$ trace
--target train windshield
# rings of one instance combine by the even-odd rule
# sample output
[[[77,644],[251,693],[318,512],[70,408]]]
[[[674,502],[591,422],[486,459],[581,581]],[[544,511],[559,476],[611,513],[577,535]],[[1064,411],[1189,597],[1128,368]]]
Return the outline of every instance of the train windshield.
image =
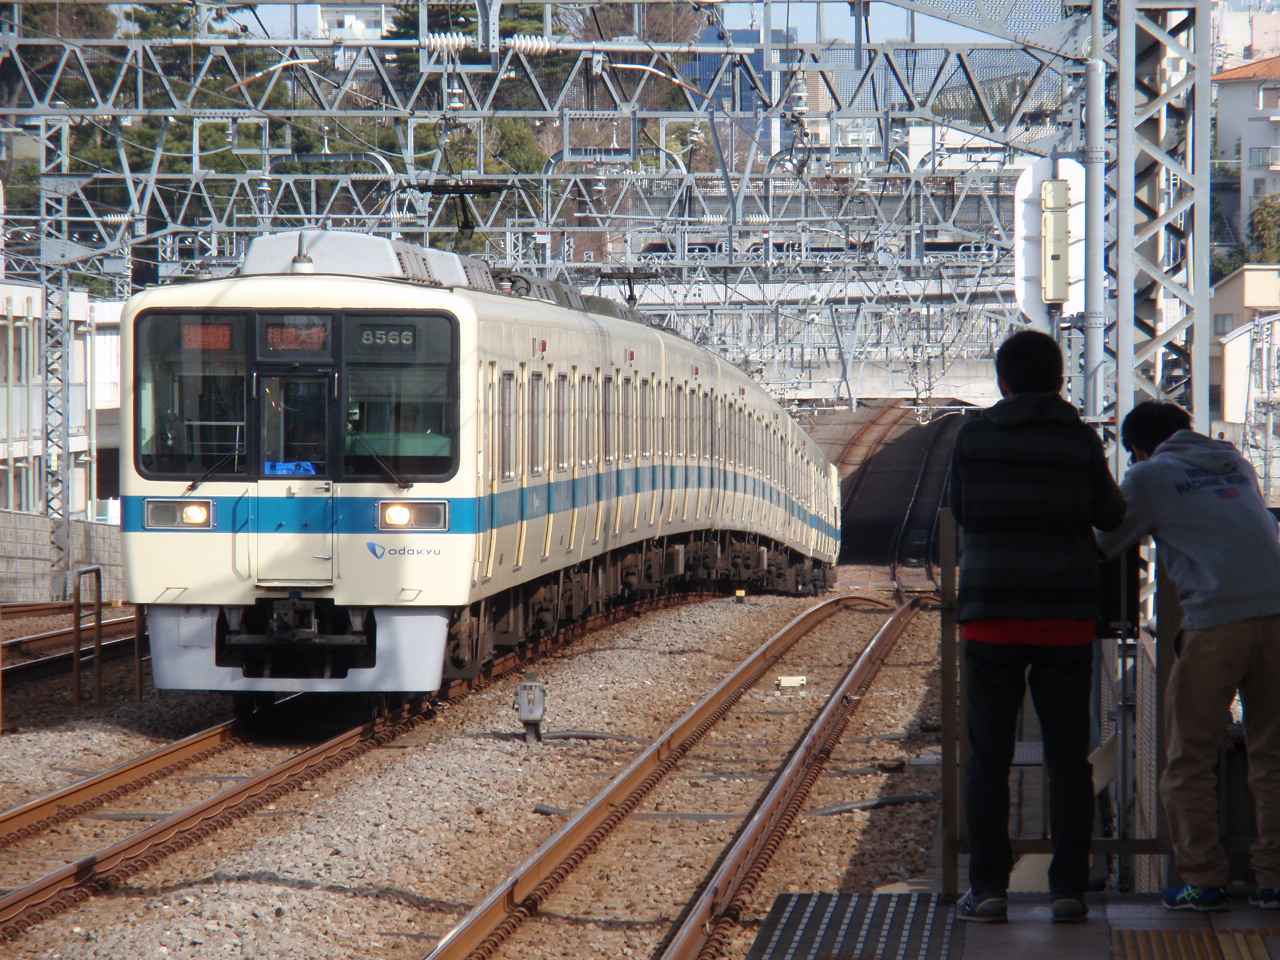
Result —
[[[146,316],[139,321],[137,348],[136,418],[139,466],[146,473],[183,475],[208,471],[229,474],[243,474],[247,468],[245,430],[248,362],[245,347],[246,317],[238,315],[163,314]]]
[[[458,401],[455,321],[445,316],[384,314],[245,314],[154,312],[139,316],[136,331],[135,433],[138,469],[145,475],[184,477],[309,475],[383,480],[436,479],[453,474],[457,463]]]
[[[438,476],[451,473],[455,462],[458,415],[453,322],[444,317],[349,317],[346,327],[346,346],[344,474],[354,476],[403,477]]]

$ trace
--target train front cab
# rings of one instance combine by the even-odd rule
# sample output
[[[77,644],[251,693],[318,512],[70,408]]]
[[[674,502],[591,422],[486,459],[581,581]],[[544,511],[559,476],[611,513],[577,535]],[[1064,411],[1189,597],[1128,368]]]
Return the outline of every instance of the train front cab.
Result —
[[[126,576],[130,599],[148,606],[156,686],[253,692],[296,689],[393,691],[438,689],[448,617],[445,608],[465,598],[472,562],[456,553],[471,540],[449,534],[474,529],[471,500],[459,486],[459,324],[445,311],[339,311],[317,305],[299,309],[177,309],[156,305],[125,324],[137,350],[125,372],[134,386],[123,407],[130,426],[123,481]]]

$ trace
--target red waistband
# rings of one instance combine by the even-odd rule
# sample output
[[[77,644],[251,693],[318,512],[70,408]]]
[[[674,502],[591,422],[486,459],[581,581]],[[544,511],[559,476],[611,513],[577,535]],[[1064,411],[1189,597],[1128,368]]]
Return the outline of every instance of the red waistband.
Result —
[[[978,619],[964,622],[961,626],[963,639],[983,642],[1008,644],[1021,643],[1041,645],[1077,645],[1094,642],[1096,635],[1095,621],[1082,620]]]

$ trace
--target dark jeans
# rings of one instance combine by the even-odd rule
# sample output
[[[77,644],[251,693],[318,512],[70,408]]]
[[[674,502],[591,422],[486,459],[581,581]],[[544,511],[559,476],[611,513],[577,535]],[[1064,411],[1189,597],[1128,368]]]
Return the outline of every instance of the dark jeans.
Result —
[[[965,804],[970,851],[969,880],[975,892],[1005,891],[1014,862],[1009,837],[1009,775],[1014,753],[1017,715],[1029,686],[1042,731],[1044,758],[1049,778],[1049,812],[1053,854],[1049,875],[1050,890],[1057,894],[1082,895],[1086,890],[1095,798],[1089,754],[1093,644],[1052,646],[965,641],[968,703],[967,728],[972,752],[965,778]]]

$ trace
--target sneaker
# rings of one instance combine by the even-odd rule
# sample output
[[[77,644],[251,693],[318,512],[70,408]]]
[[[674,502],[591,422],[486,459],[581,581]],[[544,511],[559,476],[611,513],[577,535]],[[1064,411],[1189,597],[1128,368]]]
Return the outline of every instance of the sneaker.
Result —
[[[1163,902],[1165,907],[1172,910],[1193,910],[1201,912],[1218,912],[1230,910],[1224,886],[1202,887],[1187,883],[1180,887],[1166,890],[1163,895]],[[1280,908],[1280,901],[1276,904]]]
[[[979,894],[970,889],[956,905],[956,915],[960,920],[983,923],[1007,923],[1007,898],[1005,892]]]
[[[1249,903],[1257,908],[1271,910],[1280,909],[1280,889],[1259,886],[1252,891],[1249,898]]]
[[[1083,896],[1069,895],[1054,895],[1051,904],[1052,923],[1077,923],[1084,922],[1087,918],[1089,911]]]

